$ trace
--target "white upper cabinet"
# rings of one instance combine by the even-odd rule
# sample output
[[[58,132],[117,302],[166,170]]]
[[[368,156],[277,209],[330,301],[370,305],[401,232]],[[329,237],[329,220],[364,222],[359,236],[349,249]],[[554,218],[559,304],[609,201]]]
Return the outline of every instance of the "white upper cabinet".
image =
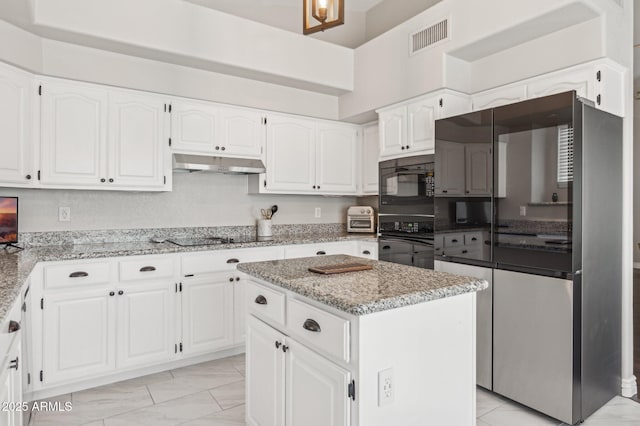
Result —
[[[506,86],[477,93],[472,96],[473,111],[475,111],[487,109],[518,102],[525,100],[527,97],[527,89],[525,84],[519,84]]]
[[[249,176],[249,191],[261,193],[341,195],[341,194],[356,195],[358,190],[359,150],[360,139],[359,126],[279,115],[267,116],[266,165],[266,174]]]
[[[42,184],[65,185],[77,185],[85,187],[103,187],[107,179],[107,173],[105,166],[107,136],[108,94],[106,89],[91,85],[70,82],[52,81],[45,81],[42,87],[41,104],[41,174],[40,179]]]
[[[363,127],[362,158],[362,194],[378,194],[378,190],[379,180],[378,176],[379,168],[378,162],[379,154],[379,129],[377,124]]]
[[[31,134],[31,75],[8,66],[0,65],[0,128],[4,134],[0,141],[0,183],[4,186],[31,186],[36,179],[35,171],[32,165]]]
[[[386,159],[423,154],[433,154],[435,147],[435,120],[471,111],[471,102],[468,95],[445,89],[379,112],[380,152],[380,159]]]
[[[41,109],[40,167],[39,180],[41,185],[49,187],[75,189],[147,190],[154,191],[171,189],[170,161],[167,135],[168,115],[165,111],[166,105],[162,98],[140,92],[113,89],[81,83],[47,79],[42,81]]]
[[[407,129],[406,127],[407,113],[406,105],[389,110],[386,110],[379,113],[380,157],[384,157],[396,155],[403,153],[406,148],[407,142]]]
[[[316,188],[319,192],[334,193],[343,193],[354,194],[357,190],[358,140],[358,130],[352,126],[341,126],[334,124],[323,124],[318,124],[316,150]]]
[[[222,136],[221,149],[224,149],[223,154],[249,158],[260,158],[263,154],[265,138],[266,134],[264,122],[264,114],[259,111],[255,111],[231,108],[223,108],[220,115],[221,119],[221,130]]]
[[[575,90],[577,95],[584,98],[593,99],[596,89],[596,73],[590,68],[588,69],[578,69],[571,72],[556,73],[543,77],[535,79],[528,84],[527,93],[527,98],[535,98]]]
[[[167,158],[167,141],[164,109],[166,104],[162,98],[114,91],[110,93],[109,112],[109,139],[108,182],[115,186],[155,187],[162,188],[165,183],[165,162]]]
[[[316,155],[315,148],[315,123],[311,120],[280,116],[269,116],[267,121],[266,189],[270,191],[289,191],[307,193],[315,193],[315,159]]]
[[[221,152],[221,148],[218,135],[219,109],[210,103],[191,101],[173,100],[171,106],[171,144],[173,152],[212,154],[217,152]]]

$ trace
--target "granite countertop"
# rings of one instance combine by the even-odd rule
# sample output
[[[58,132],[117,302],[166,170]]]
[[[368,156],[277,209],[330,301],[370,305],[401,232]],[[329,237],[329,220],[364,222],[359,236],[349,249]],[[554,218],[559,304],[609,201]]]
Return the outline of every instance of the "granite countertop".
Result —
[[[363,315],[481,290],[488,287],[487,281],[479,279],[381,261],[377,261],[344,255],[325,256],[238,264],[238,270],[247,274],[353,315]],[[372,270],[326,275],[309,272],[308,268],[343,263],[359,263],[373,265]]]
[[[228,244],[218,244],[190,247],[182,247],[168,242],[156,243],[143,241],[137,242],[67,245],[46,246],[29,248],[22,251],[17,251],[12,248],[5,250],[0,250],[0,319],[4,319],[12,304],[18,297],[23,284],[35,266],[39,262],[89,259],[143,255],[155,255],[171,253],[180,253],[273,246],[297,244],[307,244],[368,239],[375,241],[375,235],[369,234],[357,234],[338,233],[334,234],[301,234],[286,236],[278,236],[266,241],[258,241]]]

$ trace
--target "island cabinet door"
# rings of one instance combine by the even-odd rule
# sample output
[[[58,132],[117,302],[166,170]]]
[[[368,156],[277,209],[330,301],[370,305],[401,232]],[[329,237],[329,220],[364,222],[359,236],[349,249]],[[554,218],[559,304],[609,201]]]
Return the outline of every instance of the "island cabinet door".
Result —
[[[45,386],[103,375],[115,369],[115,317],[116,303],[115,292],[107,287],[93,290],[66,292],[58,294],[45,295],[42,302],[43,310],[43,364],[42,381]]]
[[[226,273],[206,277],[185,279],[182,283],[182,342],[184,355],[212,352],[233,345],[234,341],[233,308],[233,297],[235,274]]]
[[[351,400],[348,394],[348,388],[351,378],[350,373],[300,344],[288,338],[286,356],[286,425],[325,426],[343,426],[350,425]]]
[[[285,382],[285,355],[284,349],[286,344],[284,335],[251,315],[247,319],[246,355],[247,375],[247,382],[246,419],[249,426],[284,426],[285,400],[284,386]]]

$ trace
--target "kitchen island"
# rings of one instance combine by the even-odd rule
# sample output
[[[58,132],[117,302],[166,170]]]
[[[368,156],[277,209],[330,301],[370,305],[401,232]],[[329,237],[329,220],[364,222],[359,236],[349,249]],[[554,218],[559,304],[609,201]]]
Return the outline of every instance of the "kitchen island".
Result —
[[[250,276],[245,295],[249,314],[247,332],[247,423],[251,425],[414,425],[437,424],[475,425],[475,308],[476,292],[487,288],[487,281],[423,269],[341,255],[239,264],[238,270]],[[370,265],[373,269],[332,275],[310,273],[308,268],[353,263]]]

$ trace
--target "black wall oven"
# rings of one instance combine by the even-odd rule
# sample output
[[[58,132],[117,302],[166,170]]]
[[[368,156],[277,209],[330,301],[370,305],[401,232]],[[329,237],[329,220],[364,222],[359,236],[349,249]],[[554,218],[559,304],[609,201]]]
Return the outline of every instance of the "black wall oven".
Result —
[[[434,199],[435,183],[434,160],[433,155],[424,155],[385,161],[380,163],[379,230],[379,260],[397,263],[424,268],[433,269],[434,261]]]

